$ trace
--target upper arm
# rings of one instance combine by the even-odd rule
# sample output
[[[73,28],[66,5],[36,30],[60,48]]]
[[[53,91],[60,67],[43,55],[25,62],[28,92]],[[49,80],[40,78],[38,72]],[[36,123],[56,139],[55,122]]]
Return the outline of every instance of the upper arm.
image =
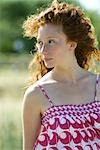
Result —
[[[35,89],[32,91],[30,91],[29,89],[25,92],[22,105],[22,120],[23,136],[23,150],[32,150],[33,148],[33,146],[39,133],[40,128],[41,124],[40,108],[40,105],[36,95]]]

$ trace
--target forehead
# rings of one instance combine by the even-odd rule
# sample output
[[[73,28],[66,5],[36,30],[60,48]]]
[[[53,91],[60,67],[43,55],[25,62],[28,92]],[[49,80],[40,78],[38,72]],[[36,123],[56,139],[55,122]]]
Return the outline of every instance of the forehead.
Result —
[[[38,30],[38,36],[39,38],[43,38],[54,37],[65,36],[64,32],[62,31],[62,27],[60,25],[47,24],[40,26],[40,28]]]

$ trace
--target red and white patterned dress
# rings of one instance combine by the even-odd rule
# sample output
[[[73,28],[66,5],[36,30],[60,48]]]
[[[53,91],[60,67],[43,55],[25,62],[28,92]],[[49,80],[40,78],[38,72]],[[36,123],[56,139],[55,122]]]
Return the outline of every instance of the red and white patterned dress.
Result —
[[[72,105],[74,104],[68,105],[54,105],[50,98],[48,96],[46,92],[42,86],[40,84],[39,86],[43,93],[48,99],[51,105],[51,107],[46,110],[43,114],[42,116],[40,133],[33,147],[33,150],[100,150],[100,101],[96,96],[96,91],[98,84],[99,80],[100,82],[98,75],[97,77],[95,89],[95,97],[93,101],[89,103],[80,105]]]

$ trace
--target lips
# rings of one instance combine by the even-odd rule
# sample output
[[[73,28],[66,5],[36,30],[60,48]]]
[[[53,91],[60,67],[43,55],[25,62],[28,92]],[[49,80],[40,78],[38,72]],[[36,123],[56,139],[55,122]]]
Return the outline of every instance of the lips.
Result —
[[[52,60],[52,58],[45,58],[46,61]]]

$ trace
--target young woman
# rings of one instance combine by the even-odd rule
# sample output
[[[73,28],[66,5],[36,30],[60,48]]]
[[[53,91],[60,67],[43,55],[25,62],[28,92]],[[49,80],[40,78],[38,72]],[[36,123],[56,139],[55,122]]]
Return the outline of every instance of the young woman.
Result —
[[[93,59],[94,58],[100,61],[100,53],[96,46],[96,40],[94,36],[94,31],[90,21],[87,17],[86,19],[84,12],[78,7],[64,3],[55,2],[47,9],[36,16],[31,16],[24,22],[23,26],[25,33],[25,35],[32,38],[34,35],[37,39],[37,51],[30,65],[32,76],[31,83],[32,83],[25,93],[22,106],[23,114],[22,120],[23,130],[23,150],[86,150],[100,150],[100,80],[99,75],[93,73],[89,71],[90,66],[91,67]]]

